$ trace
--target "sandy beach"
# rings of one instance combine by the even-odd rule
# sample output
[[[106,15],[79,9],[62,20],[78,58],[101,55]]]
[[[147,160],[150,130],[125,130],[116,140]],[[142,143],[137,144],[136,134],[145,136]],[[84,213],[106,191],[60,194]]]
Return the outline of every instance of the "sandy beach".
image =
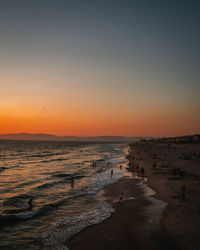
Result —
[[[165,143],[140,142],[130,145],[129,166],[127,177],[123,178],[119,182],[104,189],[103,198],[112,205],[115,210],[111,217],[100,224],[92,226],[75,235],[65,243],[71,250],[93,249],[172,249],[197,250],[200,246],[200,229],[199,225],[200,217],[199,183],[200,179],[199,163],[200,163],[200,144],[180,144],[174,143],[169,145]],[[122,191],[124,194],[122,202],[117,202]],[[185,184],[185,196],[184,198],[182,188]],[[144,174],[140,171],[144,167]],[[139,169],[137,174],[137,164]],[[180,168],[182,172],[180,175]]]

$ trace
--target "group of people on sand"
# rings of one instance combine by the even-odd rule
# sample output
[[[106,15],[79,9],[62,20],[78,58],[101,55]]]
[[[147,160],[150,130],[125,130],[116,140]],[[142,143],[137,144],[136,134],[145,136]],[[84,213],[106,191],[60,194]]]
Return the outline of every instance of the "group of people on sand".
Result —
[[[178,168],[174,167],[173,166],[172,173],[173,174],[175,178],[179,179],[183,179],[185,175],[185,170],[184,168],[176,167]],[[139,173],[144,174],[144,168],[139,169],[139,165],[135,163],[135,159],[133,155],[129,161],[129,166],[133,168],[131,169],[135,169],[136,167],[136,171]],[[179,190],[181,190],[181,196],[183,201],[187,200],[186,199],[186,185],[184,184],[182,185],[181,185]],[[156,163],[158,162],[153,162],[152,167],[154,169],[156,169],[158,164]],[[168,145],[168,147],[171,147],[171,145]]]
[[[183,168],[176,168],[174,167],[172,171],[174,176],[180,178],[178,179],[183,179],[183,178],[185,174],[185,169]],[[182,200],[185,200],[186,198],[185,194],[186,190],[186,186],[184,185],[183,184],[180,188],[180,189],[182,193]],[[155,169],[157,165],[157,164],[158,163],[154,162],[152,167],[154,168],[152,169]]]

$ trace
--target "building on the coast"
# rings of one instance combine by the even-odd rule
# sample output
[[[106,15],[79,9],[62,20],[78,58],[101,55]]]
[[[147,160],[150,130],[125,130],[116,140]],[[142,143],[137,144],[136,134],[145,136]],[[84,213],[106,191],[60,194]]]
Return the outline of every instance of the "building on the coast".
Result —
[[[183,136],[179,137],[175,137],[161,138],[153,140],[152,141],[160,143],[200,143],[200,134],[196,134],[196,135]]]

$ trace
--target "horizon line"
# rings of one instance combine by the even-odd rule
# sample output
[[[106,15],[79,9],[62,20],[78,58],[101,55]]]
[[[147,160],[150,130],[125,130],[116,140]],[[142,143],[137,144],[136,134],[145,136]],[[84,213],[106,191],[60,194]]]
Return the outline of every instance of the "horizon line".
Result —
[[[200,134],[200,132],[198,133],[193,133],[191,134],[187,133],[187,134],[185,133],[181,135],[174,135],[166,136],[164,135],[160,136],[146,135],[142,135],[138,136],[134,135],[127,136],[123,135],[87,135],[83,136],[79,135],[61,135],[45,133],[39,132],[41,133],[36,133],[22,132],[14,133],[10,132],[12,133],[0,133],[0,136],[7,135],[18,135],[22,134],[31,135],[46,135],[60,137],[83,137],[81,138],[90,137],[122,137],[129,138],[131,137],[136,138],[149,137],[147,138],[162,137],[178,137],[189,136],[196,135]]]

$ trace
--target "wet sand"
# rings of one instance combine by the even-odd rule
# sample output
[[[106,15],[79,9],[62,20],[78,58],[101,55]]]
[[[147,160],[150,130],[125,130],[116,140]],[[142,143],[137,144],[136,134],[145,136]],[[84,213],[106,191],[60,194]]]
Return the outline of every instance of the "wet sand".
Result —
[[[161,223],[163,232],[168,238],[175,242],[180,249],[192,250],[196,250],[200,249],[200,201],[199,197],[200,191],[200,144],[178,144],[176,143],[168,145],[169,144],[151,143],[138,143],[132,146],[132,158],[134,157],[135,161],[139,164],[140,168],[145,167],[145,175],[148,179],[148,185],[156,191],[156,197],[167,202],[168,204],[164,211],[164,217]],[[182,179],[180,175],[174,175],[173,169],[178,169],[184,169],[184,174]],[[185,195],[185,200],[183,200],[181,188],[184,184],[186,188]],[[153,163],[156,163],[156,167],[153,167]]]
[[[136,143],[131,146],[129,161],[139,164],[140,169],[145,168],[145,174],[140,174],[143,178],[135,178],[135,172],[131,173],[133,179],[127,176],[117,183],[105,188],[103,196],[105,200],[113,206],[115,210],[111,217],[100,224],[89,227],[76,235],[66,242],[67,246],[72,250],[109,249],[113,250],[130,249],[178,249],[195,250],[199,249],[200,237],[200,233],[199,220],[200,222],[199,181],[200,176],[199,165],[198,152],[200,152],[200,145],[182,145],[174,144],[169,147],[165,144],[147,143]],[[172,167],[184,167],[186,172],[183,179],[173,176]],[[182,200],[180,187],[184,184],[186,185],[186,200]],[[157,192],[154,198],[151,188],[150,190],[144,183],[147,177],[147,185],[151,187]],[[119,198],[121,192],[124,192],[124,200],[121,202],[116,202]],[[156,168],[151,167],[156,161]],[[130,167],[130,171],[136,171]],[[165,203],[159,200],[167,202]]]

